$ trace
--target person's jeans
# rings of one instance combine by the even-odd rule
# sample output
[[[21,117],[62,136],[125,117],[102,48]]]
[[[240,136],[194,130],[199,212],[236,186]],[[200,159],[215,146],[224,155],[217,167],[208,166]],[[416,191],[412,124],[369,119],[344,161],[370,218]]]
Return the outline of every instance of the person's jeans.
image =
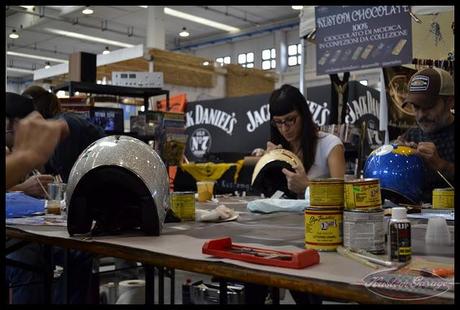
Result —
[[[6,282],[13,286],[12,293],[12,300],[13,304],[40,304],[45,302],[44,296],[43,273],[39,272],[31,271],[16,267],[6,266]],[[90,296],[89,292],[91,285],[93,258],[91,254],[84,252],[73,250],[69,250],[68,282],[70,295],[68,296],[69,303],[76,304],[87,303]],[[31,243],[6,256],[8,258],[41,268],[43,268],[45,262],[44,257],[44,246],[36,243]],[[64,296],[63,275],[53,282],[52,288],[53,292],[52,302],[58,304],[65,303]],[[55,265],[64,266],[64,248],[53,247],[53,270]]]

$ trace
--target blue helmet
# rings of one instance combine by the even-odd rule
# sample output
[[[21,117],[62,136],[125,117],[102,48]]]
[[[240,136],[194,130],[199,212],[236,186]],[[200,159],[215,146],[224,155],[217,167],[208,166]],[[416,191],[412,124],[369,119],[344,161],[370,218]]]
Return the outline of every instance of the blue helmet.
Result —
[[[422,188],[424,173],[424,167],[423,160],[415,154],[415,150],[407,146],[388,144],[390,145],[384,145],[375,150],[371,153],[366,161],[364,168],[364,178],[378,178],[380,181],[380,185],[382,193],[382,197],[390,200],[396,203],[419,203],[422,199]]]

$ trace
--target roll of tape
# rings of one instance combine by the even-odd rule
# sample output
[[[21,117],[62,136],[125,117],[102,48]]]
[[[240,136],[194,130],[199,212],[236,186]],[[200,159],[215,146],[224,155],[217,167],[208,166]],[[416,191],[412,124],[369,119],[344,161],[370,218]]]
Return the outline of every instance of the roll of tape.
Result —
[[[119,282],[119,286],[118,289],[119,293],[119,297],[116,303],[119,304],[145,304],[145,280],[134,279],[132,280],[127,280]]]

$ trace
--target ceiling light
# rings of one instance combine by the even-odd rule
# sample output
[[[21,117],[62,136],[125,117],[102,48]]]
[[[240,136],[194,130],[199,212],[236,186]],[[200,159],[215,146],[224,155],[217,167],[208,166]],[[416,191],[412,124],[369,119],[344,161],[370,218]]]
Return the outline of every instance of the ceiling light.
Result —
[[[9,33],[9,38],[14,39],[18,39],[19,37],[19,36],[15,29],[14,28],[10,34]]]
[[[90,8],[88,7],[90,6],[86,6],[86,7],[83,11],[82,9],[82,13],[86,15],[90,15],[94,13],[94,11]]]
[[[25,8],[27,10],[33,10],[35,6],[20,5],[20,7]]]
[[[50,28],[44,28],[44,30],[52,33],[60,35],[74,38],[84,40],[96,42],[103,43],[110,45],[124,47],[134,47],[134,45],[117,41],[110,40],[98,37],[91,36],[73,32]]]
[[[209,64],[209,62],[208,61],[204,61],[203,64],[204,66],[208,66]]]
[[[180,31],[179,36],[183,37],[187,37],[191,34],[185,29],[187,28],[183,27],[181,33]]]
[[[46,62],[45,66],[45,70],[46,69],[50,68],[50,62]]]
[[[110,53],[110,51],[108,47],[106,47],[104,51],[101,53],[104,55],[106,55]]]
[[[303,8],[303,6],[296,6],[295,5],[291,6],[292,9],[297,10],[302,10]]]
[[[34,71],[26,69],[19,68],[7,67],[7,71],[17,72],[22,73],[26,73],[33,74],[34,72]]]
[[[68,63],[68,60],[54,58],[28,54],[21,53],[9,51],[7,51],[7,55],[20,57],[27,58],[44,60],[54,62],[64,63]]]
[[[166,7],[165,6],[164,11],[165,14],[184,19],[205,25],[211,27],[212,27],[226,31],[232,32],[236,32],[240,30],[239,28],[233,27],[207,19],[179,11]]]

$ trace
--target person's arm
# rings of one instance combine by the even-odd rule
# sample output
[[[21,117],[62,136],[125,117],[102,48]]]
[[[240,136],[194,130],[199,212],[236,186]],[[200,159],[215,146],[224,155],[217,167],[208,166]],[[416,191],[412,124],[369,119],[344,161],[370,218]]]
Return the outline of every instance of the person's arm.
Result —
[[[44,120],[42,116],[37,112],[33,112],[20,121],[15,131],[14,146],[14,150],[10,155],[6,156],[6,163],[5,176],[7,189],[20,182],[25,176],[29,172],[45,163],[51,155],[59,141],[68,134],[68,126],[64,121],[58,120]]]
[[[341,144],[339,144],[334,147],[333,148],[330,152],[327,160],[328,160],[329,173],[331,178],[344,178],[345,172],[345,163],[344,146]]]
[[[438,171],[442,174],[448,179],[452,181],[454,179],[455,171],[455,164],[445,160],[440,157],[438,153],[437,149],[434,143],[430,142],[420,142],[417,146],[417,154],[421,156],[429,167],[436,171]]]
[[[8,189],[8,191],[20,191],[30,196],[39,197],[45,197],[46,193],[43,190],[42,185],[46,189],[48,188],[48,184],[54,182],[54,178],[52,175],[42,174],[41,175],[33,176],[29,177],[27,180]]]

